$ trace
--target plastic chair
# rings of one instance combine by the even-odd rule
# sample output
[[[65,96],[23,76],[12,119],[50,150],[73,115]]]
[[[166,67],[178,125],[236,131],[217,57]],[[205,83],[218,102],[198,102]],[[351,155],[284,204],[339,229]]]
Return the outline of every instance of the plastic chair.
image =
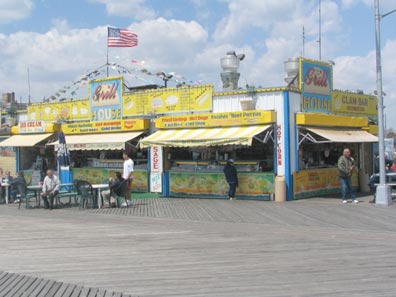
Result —
[[[17,183],[16,185],[18,193],[17,194],[17,199],[19,199],[19,204],[18,209],[20,209],[22,201],[23,200],[25,200],[25,206],[26,208],[30,208],[30,200],[34,198],[37,206],[38,205],[37,200],[41,198],[37,197],[35,192],[33,191],[29,191],[26,185],[21,183]]]
[[[92,208],[94,207],[95,197],[94,190],[89,182],[81,180],[77,182],[77,187],[76,185],[77,192],[80,197],[80,208],[85,208],[88,206],[89,202]]]
[[[121,205],[121,201],[123,198],[126,204],[126,207],[130,207],[129,206],[127,202],[126,196],[128,188],[128,182],[127,180],[123,180],[120,184],[118,188],[120,189],[120,195],[117,195],[114,191],[114,189],[111,190],[111,194],[110,196],[115,198],[117,202],[117,207],[120,207]]]

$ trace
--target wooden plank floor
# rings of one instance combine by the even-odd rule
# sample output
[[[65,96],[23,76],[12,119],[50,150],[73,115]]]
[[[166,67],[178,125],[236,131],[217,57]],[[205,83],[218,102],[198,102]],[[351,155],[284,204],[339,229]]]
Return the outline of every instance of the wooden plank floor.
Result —
[[[312,297],[333,296],[396,296],[396,206],[380,207],[369,203],[366,196],[359,205],[343,205],[339,199],[314,199],[278,204],[273,202],[190,199],[152,199],[138,200],[133,207],[125,209],[81,210],[75,207],[48,211],[41,209],[19,210],[13,205],[0,205],[0,270],[11,272],[1,274],[4,281],[0,281],[0,296],[6,296],[4,291],[17,296],[18,286],[29,291],[22,296],[96,296],[107,296],[109,292],[123,292],[132,296],[284,296]]]
[[[0,272],[0,296],[3,297],[102,297],[106,296],[115,297],[130,297],[130,295],[94,288],[88,288],[76,285],[59,282],[36,277],[6,272]]]

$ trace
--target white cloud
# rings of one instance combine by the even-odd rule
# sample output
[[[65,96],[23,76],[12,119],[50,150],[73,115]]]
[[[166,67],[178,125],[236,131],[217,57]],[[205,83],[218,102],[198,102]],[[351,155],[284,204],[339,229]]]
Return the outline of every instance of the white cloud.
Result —
[[[82,75],[95,69],[106,62],[106,52],[107,26],[101,26],[91,29],[70,29],[68,25],[64,20],[54,21],[55,27],[43,34],[30,32],[20,32],[8,35],[0,35],[0,58],[3,62],[0,67],[0,80],[7,89],[1,89],[0,92],[16,92],[17,96],[27,97],[27,70],[29,66],[33,100],[39,100],[54,93]],[[150,71],[174,71],[189,76],[191,68],[198,68],[195,62],[196,57],[207,44],[207,33],[198,23],[160,19],[131,24],[131,26],[139,35],[139,47],[123,49],[113,48],[109,49],[110,62],[116,62],[132,70],[136,65],[132,64],[131,59],[146,60]],[[149,80],[160,82],[157,78],[149,77],[139,74]],[[200,76],[194,72],[194,79]],[[112,70],[111,75],[118,74]],[[86,92],[80,96],[88,96]]]
[[[372,93],[377,89],[376,82],[376,60],[375,51],[371,51],[366,56],[340,56],[335,59],[334,76],[334,87],[339,89],[355,91],[357,89],[362,89],[366,93]],[[386,107],[385,112],[388,116],[387,118],[388,126],[396,128],[396,118],[390,115],[396,114],[396,90],[394,82],[396,78],[396,58],[394,54],[396,51],[396,40],[388,40],[385,45],[382,52],[382,59],[383,91],[387,94],[384,99],[384,103]]]
[[[3,0],[1,1],[0,2],[0,24],[2,23],[4,24],[9,23],[27,18],[30,14],[33,9],[33,1],[31,0]]]
[[[220,71],[220,60],[228,50],[234,50],[238,53],[246,53],[246,58],[241,62],[240,71],[241,75],[239,86],[247,84],[268,87],[285,85],[283,63],[287,58],[300,55],[302,48],[302,25],[306,31],[305,57],[318,58],[317,28],[317,2],[301,0],[270,1],[254,0],[250,1],[228,0],[229,9],[228,13],[218,24],[214,34],[210,36],[204,26],[196,21],[185,21],[161,18],[151,18],[133,23],[128,27],[139,35],[139,47],[127,49],[109,48],[110,61],[118,63],[132,69],[137,66],[130,61],[133,59],[146,61],[146,68],[153,72],[165,71],[179,73],[192,80],[201,80],[205,83],[216,83],[216,89],[221,90]],[[32,97],[36,101],[55,92],[88,70],[92,70],[105,63],[107,31],[105,25],[90,29],[72,29],[66,20],[55,19],[51,29],[45,33],[20,32],[8,35],[0,34],[0,58],[2,62],[0,66],[0,80],[7,89],[1,89],[0,92],[16,92],[17,96],[27,97],[27,67],[29,67],[32,87]],[[375,56],[373,51],[361,56],[340,56],[340,44],[345,45],[344,21],[340,11],[347,5],[356,5],[353,0],[338,5],[339,1],[322,0],[323,59],[336,60],[334,76],[336,88],[353,90],[362,89],[366,92],[372,92],[375,88]],[[383,70],[386,112],[396,113],[396,89],[394,85],[396,74],[396,41],[384,40],[383,57]],[[135,79],[133,75],[126,74],[127,84],[163,83],[157,78],[136,73],[144,82]],[[91,0],[98,2],[115,5],[122,2],[106,0]],[[389,124],[396,128],[396,118],[388,117]],[[191,0],[197,6],[206,4],[201,0]],[[144,1],[133,1],[134,5],[145,5]],[[253,38],[244,38],[253,31]],[[86,88],[80,95],[87,96]],[[285,18],[284,10],[290,12]],[[113,69],[111,75],[117,74]]]
[[[96,2],[100,3],[105,4],[107,13],[112,16],[129,17],[136,20],[142,20],[155,18],[156,14],[154,10],[146,5],[146,0],[91,0],[92,2]]]
[[[342,5],[345,9],[349,9],[355,7],[356,5],[363,4],[367,6],[374,6],[374,0],[342,0]],[[396,4],[394,0],[380,0],[379,3],[380,10],[384,13],[387,12],[383,10],[389,10],[394,9],[396,8]]]

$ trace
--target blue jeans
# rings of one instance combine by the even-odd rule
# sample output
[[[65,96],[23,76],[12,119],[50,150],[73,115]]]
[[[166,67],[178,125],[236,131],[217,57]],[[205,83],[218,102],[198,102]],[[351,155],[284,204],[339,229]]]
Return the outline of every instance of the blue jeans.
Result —
[[[350,194],[352,200],[353,200],[357,199],[352,186],[352,181],[351,177],[345,177],[347,178],[341,177],[340,178],[342,195],[342,199],[345,200],[346,200],[346,198],[348,190]]]
[[[235,198],[236,188],[236,183],[229,183],[229,190],[228,194],[229,198]]]

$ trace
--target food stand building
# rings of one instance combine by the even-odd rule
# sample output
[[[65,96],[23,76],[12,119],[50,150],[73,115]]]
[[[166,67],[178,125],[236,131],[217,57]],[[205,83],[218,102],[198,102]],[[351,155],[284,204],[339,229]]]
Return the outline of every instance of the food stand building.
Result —
[[[121,149],[130,149],[137,164],[135,190],[161,192],[166,196],[201,197],[226,197],[226,184],[221,170],[228,158],[235,159],[241,180],[237,193],[239,198],[269,200],[274,192],[276,177],[284,177],[286,185],[286,199],[291,200],[340,191],[336,166],[336,162],[346,144],[350,147],[359,167],[353,177],[354,187],[363,186],[368,173],[371,173],[372,143],[376,141],[375,126],[370,125],[376,114],[376,100],[374,96],[333,90],[331,64],[299,58],[297,62],[296,76],[288,87],[278,88],[239,90],[232,92],[214,93],[212,85],[141,91],[124,93],[123,77],[117,77],[91,81],[88,99],[47,104],[42,103],[30,106],[28,110],[28,121],[64,122],[62,129],[66,136],[67,145],[76,162],[72,170],[75,178],[83,178],[95,183],[102,183],[113,172],[122,169]],[[81,165],[76,163],[85,160]]]

